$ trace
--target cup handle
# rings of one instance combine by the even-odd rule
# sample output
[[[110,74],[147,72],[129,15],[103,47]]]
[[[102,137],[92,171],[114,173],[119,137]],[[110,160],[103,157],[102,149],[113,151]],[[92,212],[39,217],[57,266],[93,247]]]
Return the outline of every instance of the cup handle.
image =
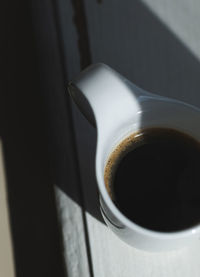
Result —
[[[146,92],[136,86],[112,69],[106,65],[101,63],[98,63],[90,66],[80,73],[78,77],[70,82],[68,88],[70,94],[81,111],[89,121],[93,125],[97,127],[98,131],[103,129],[105,135],[105,132],[111,132],[117,126],[122,125],[133,118],[140,108],[139,101],[139,97],[146,95]]]

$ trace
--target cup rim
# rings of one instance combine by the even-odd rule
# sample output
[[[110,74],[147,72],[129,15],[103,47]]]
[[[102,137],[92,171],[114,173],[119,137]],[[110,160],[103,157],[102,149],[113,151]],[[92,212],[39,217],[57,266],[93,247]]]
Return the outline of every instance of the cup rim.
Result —
[[[96,160],[96,177],[99,190],[100,194],[102,197],[104,201],[114,215],[122,224],[122,225],[126,226],[132,230],[139,232],[137,233],[142,233],[150,237],[155,237],[161,239],[172,239],[183,238],[196,235],[198,233],[200,233],[200,223],[194,226],[179,230],[170,232],[164,232],[148,229],[137,224],[132,221],[125,216],[116,206],[111,199],[106,188],[104,181],[104,172],[102,175],[101,169],[101,165],[100,163],[101,161],[98,156],[99,151],[99,143],[97,143]],[[178,103],[176,104],[181,104],[186,107],[190,109],[199,113],[200,116],[200,109],[194,106],[186,104],[186,103],[178,101],[173,101]]]
[[[200,232],[200,223],[194,226],[181,230],[169,232],[164,232],[148,229],[139,225],[135,223],[129,219],[118,209],[109,196],[104,183],[104,180],[102,180],[101,174],[98,174],[98,171],[96,171],[98,183],[99,191],[100,189],[100,194],[102,197],[104,201],[114,215],[122,224],[122,225],[126,226],[132,230],[134,230],[138,232],[152,237],[156,237],[162,239],[174,239],[183,237],[187,237],[193,235],[194,235]],[[97,166],[98,168],[98,163]]]

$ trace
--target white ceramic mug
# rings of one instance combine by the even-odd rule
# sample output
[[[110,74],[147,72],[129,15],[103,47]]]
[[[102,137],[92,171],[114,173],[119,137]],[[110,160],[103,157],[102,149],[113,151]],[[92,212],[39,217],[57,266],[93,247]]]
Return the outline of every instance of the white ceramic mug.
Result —
[[[163,127],[176,129],[188,134],[200,141],[200,130],[199,126],[200,120],[200,109],[182,102],[159,96],[149,93],[139,88],[112,69],[104,64],[96,64],[89,67],[81,73],[77,78],[70,82],[69,87],[69,91],[74,100],[82,112],[91,123],[96,125],[98,136],[97,140],[96,161],[96,175],[100,198],[100,208],[105,221],[110,228],[125,242],[137,248],[150,251],[159,251],[175,249],[185,246],[200,239],[200,225],[184,230],[169,233],[153,231],[142,227],[136,224],[123,215],[117,207],[113,203],[106,189],[104,181],[104,170],[108,157],[119,143],[131,134],[141,129],[149,127]]]

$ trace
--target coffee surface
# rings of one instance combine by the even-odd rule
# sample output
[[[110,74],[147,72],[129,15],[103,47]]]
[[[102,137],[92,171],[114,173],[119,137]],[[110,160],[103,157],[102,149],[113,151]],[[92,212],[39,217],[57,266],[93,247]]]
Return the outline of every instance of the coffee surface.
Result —
[[[104,176],[106,187],[113,201],[120,211],[128,218],[135,223],[143,227],[153,230],[163,232],[168,232],[179,231],[199,224],[200,220],[200,143],[193,138],[174,129],[156,128],[152,128],[133,134],[120,143],[110,156],[107,163]]]

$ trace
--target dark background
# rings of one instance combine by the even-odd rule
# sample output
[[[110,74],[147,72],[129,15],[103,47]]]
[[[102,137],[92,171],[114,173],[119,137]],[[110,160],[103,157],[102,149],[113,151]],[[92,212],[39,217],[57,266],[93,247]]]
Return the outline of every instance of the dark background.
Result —
[[[67,132],[68,121],[65,97],[65,89],[60,55],[59,50],[54,8],[52,1],[8,1],[3,8],[6,31],[3,56],[3,70],[6,82],[0,94],[0,137],[3,142],[8,190],[11,226],[14,248],[14,253],[17,276],[64,276],[61,237],[59,232],[54,195],[53,186],[62,176],[57,169],[66,172],[66,168],[70,169],[70,163],[65,159],[64,165],[61,152],[68,147],[63,145],[66,136],[71,137]],[[65,131],[61,132],[64,127]]]

